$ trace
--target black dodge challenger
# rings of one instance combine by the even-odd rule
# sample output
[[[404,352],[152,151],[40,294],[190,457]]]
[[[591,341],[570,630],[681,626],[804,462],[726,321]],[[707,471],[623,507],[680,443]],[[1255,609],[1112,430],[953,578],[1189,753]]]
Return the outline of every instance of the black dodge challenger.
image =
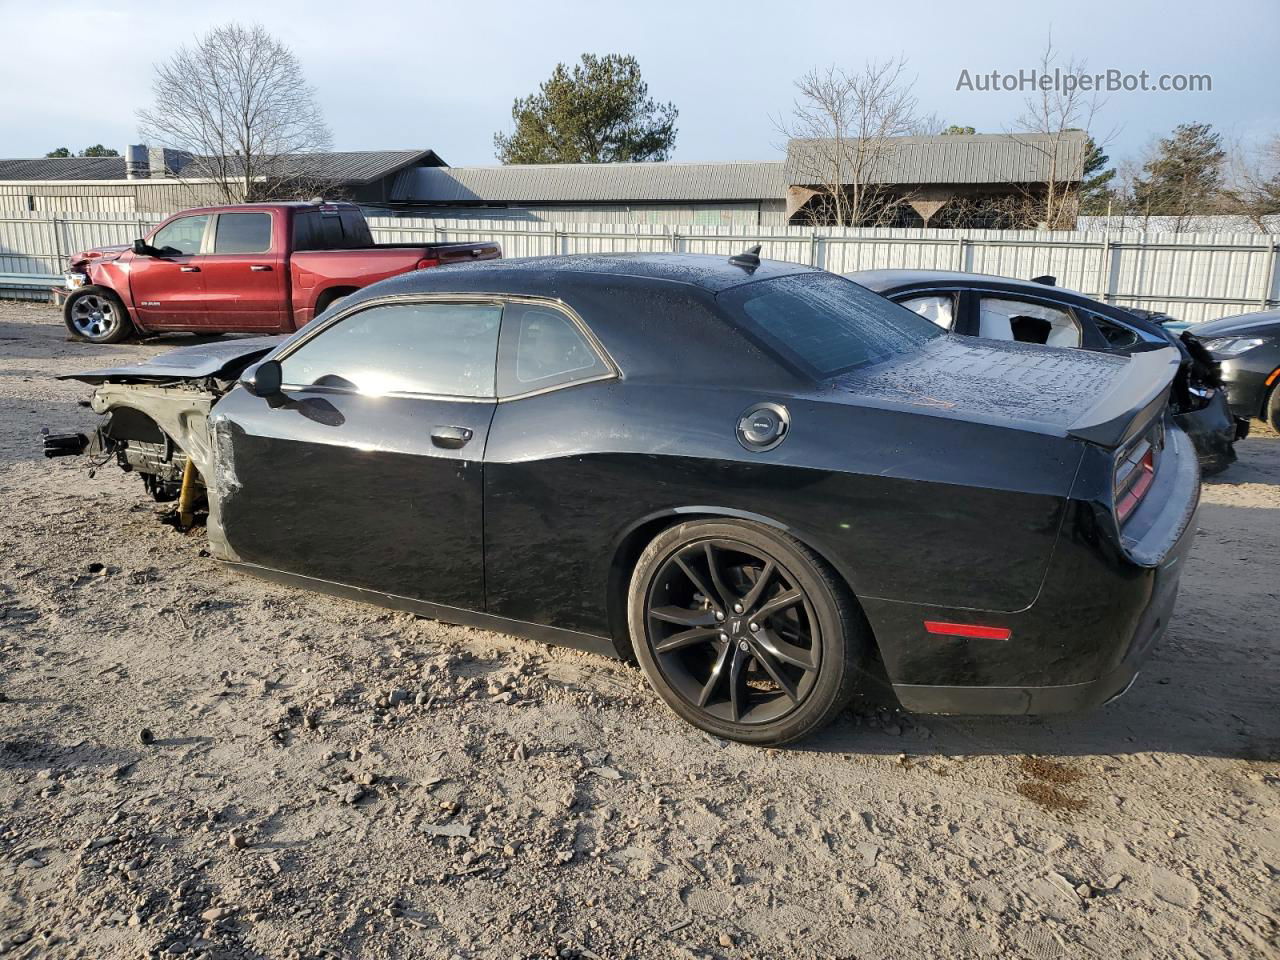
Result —
[[[841,711],[874,659],[907,709],[929,712],[1029,713],[1090,707],[1123,692],[1168,621],[1199,504],[1197,457],[1169,414],[1168,396],[1180,359],[1172,348],[1127,357],[959,337],[842,277],[747,254],[737,257],[634,255],[507,260],[407,274],[363,289],[286,340],[232,340],[176,351],[144,364],[77,375],[96,386],[91,406],[109,417],[94,436],[48,437],[50,455],[91,448],[142,474],[149,490],[190,514],[198,491],[207,497],[209,546],[215,556],[263,576],[465,623],[634,659],[671,709],[702,729],[744,742],[781,743],[809,734]]]
[[[1223,381],[1223,369],[1209,353],[1199,331],[1178,336],[1142,314],[1054,285],[1051,276],[1032,280],[937,270],[888,269],[853,272],[846,277],[916,312],[951,332],[985,338],[1030,342],[1126,355],[1173,346],[1182,356],[1182,368],[1174,383],[1170,401],[1176,423],[1188,434],[1199,455],[1204,475],[1220,473],[1237,460],[1234,443],[1248,434],[1248,421],[1233,415]]]

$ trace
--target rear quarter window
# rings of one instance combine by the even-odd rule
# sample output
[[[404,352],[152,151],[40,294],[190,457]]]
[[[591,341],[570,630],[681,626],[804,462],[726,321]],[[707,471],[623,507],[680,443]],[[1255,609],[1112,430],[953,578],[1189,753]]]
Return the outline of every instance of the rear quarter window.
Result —
[[[816,272],[793,275],[741,285],[719,296],[744,331],[817,380],[827,379],[856,368],[877,363],[914,350],[935,337],[943,335],[943,329],[923,317],[851,281],[830,273]]]

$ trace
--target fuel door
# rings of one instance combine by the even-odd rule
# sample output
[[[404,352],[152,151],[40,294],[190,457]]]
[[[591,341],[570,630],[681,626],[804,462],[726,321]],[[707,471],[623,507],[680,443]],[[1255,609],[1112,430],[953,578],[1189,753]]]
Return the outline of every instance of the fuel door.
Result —
[[[789,414],[784,406],[774,403],[758,403],[747,409],[739,418],[736,431],[739,442],[746,449],[753,452],[762,452],[770,450],[779,445],[786,437],[789,427]]]

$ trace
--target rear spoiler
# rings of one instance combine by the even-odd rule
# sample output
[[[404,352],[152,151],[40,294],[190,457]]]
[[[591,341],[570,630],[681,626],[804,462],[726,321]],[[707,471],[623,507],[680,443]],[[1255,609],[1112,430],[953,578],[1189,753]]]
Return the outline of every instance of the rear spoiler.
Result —
[[[1168,402],[1171,386],[1180,369],[1182,358],[1180,352],[1171,347],[1129,355],[1126,369],[1117,376],[1108,390],[1067,429],[1068,435],[1106,448],[1116,448],[1142,431]]]

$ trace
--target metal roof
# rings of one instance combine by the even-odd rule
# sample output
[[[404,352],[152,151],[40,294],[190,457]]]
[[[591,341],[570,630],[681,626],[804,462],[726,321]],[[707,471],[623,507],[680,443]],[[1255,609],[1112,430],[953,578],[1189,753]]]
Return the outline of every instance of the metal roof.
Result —
[[[282,158],[280,169],[272,173],[283,176],[306,176],[334,182],[362,184],[383,178],[412,165],[438,165],[444,163],[433,150],[407,150],[403,151],[367,151],[302,154]],[[60,158],[0,160],[0,181],[115,180],[125,180],[125,157],[95,158]],[[209,176],[211,169],[203,157],[195,157],[182,168],[183,179],[197,179]]]
[[[0,159],[0,181],[98,180],[125,179],[125,157],[69,157],[64,158],[14,159]]]
[[[874,162],[863,182],[887,184],[935,184],[1030,183],[1047,182],[1051,177],[1058,182],[1077,182],[1082,178],[1087,136],[1083,131],[1067,131],[1060,134],[1033,133],[952,135],[889,138],[879,156],[867,157]],[[785,168],[787,185],[817,185],[825,183],[835,158],[834,140],[796,139],[789,142]],[[856,155],[858,140],[845,144],[846,163]],[[1052,166],[1056,154],[1057,168]]]
[[[380,151],[328,152],[292,155],[280,158],[279,164],[271,170],[273,176],[301,176],[336,182],[362,184],[383,178],[409,166],[418,164],[437,165],[443,162],[432,150],[413,150],[409,151]],[[183,175],[188,178],[207,176],[210,170],[203,157],[195,157],[183,169]]]
[[[393,184],[392,201],[441,204],[593,202],[661,202],[780,199],[786,191],[782,163],[641,163],[564,164],[418,168],[403,171]]]

